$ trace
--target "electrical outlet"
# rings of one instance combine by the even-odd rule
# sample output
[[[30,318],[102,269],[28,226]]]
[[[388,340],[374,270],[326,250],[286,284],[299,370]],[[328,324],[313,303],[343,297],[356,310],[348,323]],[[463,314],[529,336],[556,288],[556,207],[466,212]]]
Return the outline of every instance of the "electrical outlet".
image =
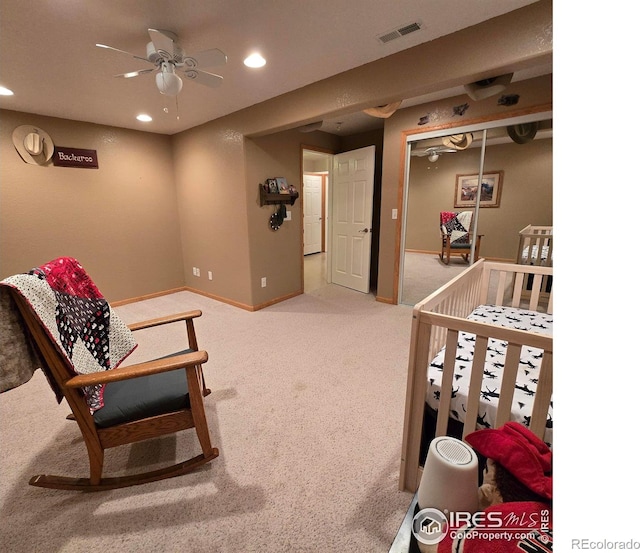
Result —
[[[398,218],[398,209],[394,209],[396,208],[392,209],[392,219],[394,220]]]
[[[213,280],[213,275],[212,271],[208,271],[208,278],[209,280]]]
[[[262,277],[261,281],[261,285],[263,288],[267,286],[267,277]]]
[[[286,221],[290,221],[292,220],[291,215],[292,217],[292,213],[291,210],[287,210],[286,212],[286,216],[284,220]]]

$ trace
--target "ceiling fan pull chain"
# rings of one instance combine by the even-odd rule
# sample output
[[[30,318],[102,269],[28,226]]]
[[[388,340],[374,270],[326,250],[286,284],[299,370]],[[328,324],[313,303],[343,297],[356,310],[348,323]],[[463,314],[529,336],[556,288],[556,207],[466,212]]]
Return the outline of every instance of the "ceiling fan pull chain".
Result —
[[[179,120],[180,118],[179,114],[178,101],[178,96],[175,96],[176,108],[176,120]]]

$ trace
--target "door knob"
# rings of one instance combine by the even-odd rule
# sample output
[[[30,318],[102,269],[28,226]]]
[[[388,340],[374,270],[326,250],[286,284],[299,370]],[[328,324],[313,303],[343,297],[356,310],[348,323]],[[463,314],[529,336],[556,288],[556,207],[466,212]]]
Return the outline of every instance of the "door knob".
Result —
[[[370,230],[366,228],[358,231],[358,232],[364,233],[368,233],[369,231]]]

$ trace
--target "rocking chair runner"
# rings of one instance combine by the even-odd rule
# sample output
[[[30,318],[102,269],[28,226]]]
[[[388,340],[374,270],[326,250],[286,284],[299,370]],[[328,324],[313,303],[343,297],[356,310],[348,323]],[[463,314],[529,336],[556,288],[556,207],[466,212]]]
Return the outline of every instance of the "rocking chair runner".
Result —
[[[74,374],[68,360],[32,305],[16,288],[6,287],[22,319],[27,339],[31,340],[41,366],[60,402],[62,396],[66,399],[72,411],[68,418],[76,420],[83,436],[89,457],[90,478],[72,478],[63,476],[37,475],[30,479],[30,485],[50,488],[89,491],[105,490],[146,483],[183,474],[216,458],[219,453],[211,444],[203,400],[210,392],[204,384],[202,366],[208,359],[207,351],[198,350],[193,320],[203,314],[197,310],[130,325],[127,332],[183,321],[186,325],[188,347],[185,351],[156,360],[84,374]],[[161,469],[119,477],[103,477],[104,450],[180,431],[195,428],[202,453],[190,459]],[[95,409],[87,402],[87,391],[101,386],[100,396],[105,406]]]
[[[468,262],[472,247],[470,234],[472,230],[473,216],[473,212],[468,211],[464,212],[440,212],[440,229],[442,244],[441,252],[438,257],[447,265],[450,263],[451,254],[457,254],[461,255],[464,261]],[[479,257],[480,246],[482,235],[477,235],[474,257],[475,262]]]

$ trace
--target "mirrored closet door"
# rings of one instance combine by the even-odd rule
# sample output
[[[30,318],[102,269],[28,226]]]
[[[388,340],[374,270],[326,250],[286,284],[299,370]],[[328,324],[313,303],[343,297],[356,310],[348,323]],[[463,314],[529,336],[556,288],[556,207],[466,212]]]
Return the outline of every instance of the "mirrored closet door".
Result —
[[[411,136],[407,144],[402,245],[399,280],[399,303],[411,305],[416,304],[468,267],[471,259],[466,260],[452,250],[449,262],[441,258],[440,212],[472,212],[471,234],[479,243],[479,257],[497,261],[512,262],[517,261],[521,230],[530,225],[552,227],[552,121],[548,113],[481,126],[453,129],[454,134],[428,133]],[[477,198],[478,177],[481,170],[483,176],[479,202]],[[464,224],[468,217],[463,215],[461,219]]]

